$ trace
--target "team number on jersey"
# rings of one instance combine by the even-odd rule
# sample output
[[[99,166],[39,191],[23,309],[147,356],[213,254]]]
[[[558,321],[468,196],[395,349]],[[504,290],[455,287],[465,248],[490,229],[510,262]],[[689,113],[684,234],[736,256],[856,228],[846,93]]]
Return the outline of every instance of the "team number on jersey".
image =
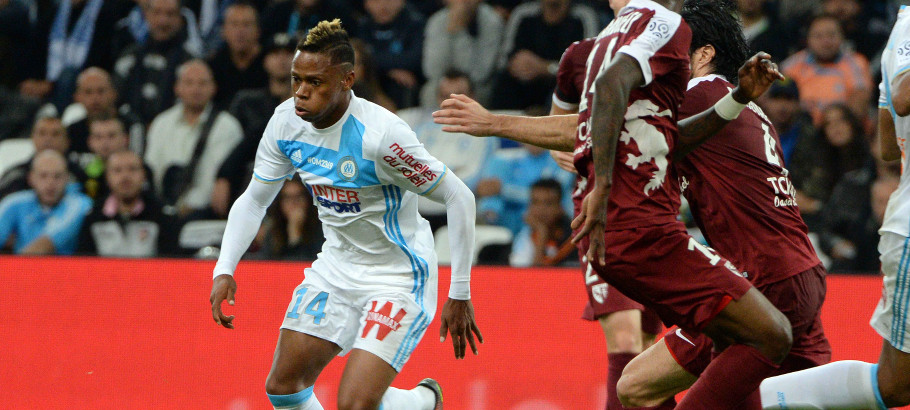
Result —
[[[313,316],[314,324],[319,325],[325,316],[324,310],[328,299],[328,293],[321,291],[308,303],[304,309],[303,313],[309,315]],[[287,314],[287,318],[298,319],[301,312],[299,310],[302,304],[304,297],[307,292],[307,288],[300,288],[296,293],[296,299],[293,307]]]

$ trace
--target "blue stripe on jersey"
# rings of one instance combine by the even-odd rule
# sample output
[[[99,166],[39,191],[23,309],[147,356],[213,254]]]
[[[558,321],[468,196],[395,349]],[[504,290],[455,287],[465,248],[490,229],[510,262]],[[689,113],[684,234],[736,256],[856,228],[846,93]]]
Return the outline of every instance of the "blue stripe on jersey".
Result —
[[[255,178],[265,183],[272,183],[284,180],[292,176],[293,174],[288,175],[281,177],[272,179],[263,177],[260,175],[254,172],[253,175]]]
[[[444,166],[444,168],[443,172],[433,184],[427,189],[421,193],[419,195],[423,196],[431,192],[435,189],[445,176],[448,170],[447,166]]]
[[[366,127],[351,114],[342,127],[339,147],[337,151],[329,148],[313,145],[302,141],[284,140],[278,140],[277,144],[280,151],[286,155],[298,170],[330,179],[333,186],[352,188],[360,188],[366,186],[378,185],[379,181],[375,169],[375,162],[364,158],[363,153],[363,135]],[[349,160],[354,162],[354,171],[343,175],[341,171],[342,164],[349,164]]]
[[[426,314],[423,299],[424,284],[428,277],[428,266],[427,262],[412,252],[406,243],[400,229],[397,216],[401,203],[400,190],[393,186],[382,186],[387,209],[383,216],[385,233],[405,254],[408,258],[415,276],[415,281],[412,293],[421,310],[402,342],[392,361],[391,365],[397,369],[402,365],[405,358],[405,352],[411,352],[416,343],[417,338],[429,324],[429,319]]]
[[[900,324],[901,308],[900,304],[901,298],[902,284],[904,280],[903,274],[906,270],[905,262],[907,262],[908,244],[910,244],[910,238],[905,238],[902,253],[896,271],[896,275],[895,292],[893,296],[892,305],[891,342],[897,348]]]

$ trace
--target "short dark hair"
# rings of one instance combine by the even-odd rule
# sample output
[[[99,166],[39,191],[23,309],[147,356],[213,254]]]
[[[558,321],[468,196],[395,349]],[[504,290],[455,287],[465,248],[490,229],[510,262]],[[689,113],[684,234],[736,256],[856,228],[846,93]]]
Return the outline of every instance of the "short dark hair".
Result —
[[[562,200],[563,187],[557,180],[550,178],[542,178],[533,183],[530,188],[532,189],[544,189],[551,190],[557,193],[560,201]]]
[[[468,82],[469,88],[473,91],[473,83],[469,75],[465,72],[454,68],[450,68],[444,73],[443,78],[448,80],[452,80],[463,79]]]
[[[346,63],[351,65],[352,68],[355,63],[355,55],[354,50],[347,32],[342,26],[340,20],[337,18],[331,21],[321,21],[314,27],[310,29],[305,37],[299,41],[296,49],[302,52],[319,53],[323,53],[329,56],[332,64],[341,64]]]
[[[738,69],[751,56],[751,51],[744,38],[741,23],[736,14],[736,7],[727,0],[686,0],[680,14],[692,30],[692,38],[690,48],[690,53],[707,45],[713,46],[716,52],[712,62],[716,73],[725,77],[729,81],[735,84],[738,80]],[[783,56],[774,56],[779,58]]]
[[[100,115],[89,120],[87,123],[90,131],[92,126],[92,125],[96,123],[112,121],[120,125],[121,130],[124,134],[128,134],[126,125],[117,115],[113,115],[106,113]]]

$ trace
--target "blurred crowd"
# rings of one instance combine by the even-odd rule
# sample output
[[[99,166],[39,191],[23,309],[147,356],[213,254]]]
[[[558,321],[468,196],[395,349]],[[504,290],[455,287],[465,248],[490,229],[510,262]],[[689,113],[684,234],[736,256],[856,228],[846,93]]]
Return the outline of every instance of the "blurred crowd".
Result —
[[[502,140],[443,133],[430,113],[451,93],[467,94],[491,109],[541,116],[549,112],[559,58],[572,42],[596,35],[613,17],[605,0],[0,0],[0,251],[21,254],[77,254],[128,257],[212,255],[232,203],[249,183],[256,147],[275,106],[291,96],[290,66],[298,38],[321,20],[339,18],[353,38],[357,56],[355,93],[401,115],[425,146],[466,182],[478,199],[478,224],[494,226],[512,240],[497,252],[481,253],[481,262],[542,266],[578,264],[577,254],[569,242],[573,174],[560,168],[547,151]],[[758,102],[779,133],[796,198],[820,254],[833,272],[877,272],[878,230],[889,194],[897,187],[901,164],[879,161],[876,140],[879,58],[901,2],[884,0],[735,0],[750,47],[770,53],[789,80],[774,85]],[[248,257],[268,259],[314,259],[324,239],[310,192],[296,178],[287,182],[267,215]],[[445,225],[445,207],[428,201],[420,203],[420,211],[436,230]]]

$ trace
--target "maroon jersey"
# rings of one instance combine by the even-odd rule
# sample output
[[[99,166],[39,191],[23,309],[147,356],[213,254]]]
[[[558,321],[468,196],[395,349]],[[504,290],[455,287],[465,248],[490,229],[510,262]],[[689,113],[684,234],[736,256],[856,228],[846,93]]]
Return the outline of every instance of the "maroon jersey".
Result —
[[[740,115],[717,134],[675,164],[682,191],[691,206],[696,222],[709,242],[718,252],[736,265],[758,287],[777,282],[812,268],[820,263],[807,236],[807,231],[794,198],[794,189],[787,174],[777,132],[758,106],[751,103]],[[691,80],[679,113],[681,118],[692,116],[710,108],[734,87],[720,76],[712,75]]]
[[[577,111],[581,98],[584,86],[587,60],[596,39],[592,37],[577,41],[571,44],[565,51],[560,60],[557,75],[557,82],[552,99],[554,105],[568,111]]]
[[[579,172],[579,188],[575,194],[575,200],[580,201],[593,186],[594,171],[592,145],[590,138],[591,110],[589,106],[593,99],[593,86],[597,75],[606,69],[617,53],[627,54],[638,62],[644,77],[644,85],[632,90],[618,144],[612,182],[613,186],[607,207],[607,231],[676,222],[680,201],[680,192],[668,158],[678,134],[676,124],[678,107],[682,99],[689,76],[688,51],[691,39],[691,31],[680,16],[652,1],[644,0],[632,0],[597,37],[587,60],[583,93],[579,105],[579,123],[574,154],[576,167]]]

